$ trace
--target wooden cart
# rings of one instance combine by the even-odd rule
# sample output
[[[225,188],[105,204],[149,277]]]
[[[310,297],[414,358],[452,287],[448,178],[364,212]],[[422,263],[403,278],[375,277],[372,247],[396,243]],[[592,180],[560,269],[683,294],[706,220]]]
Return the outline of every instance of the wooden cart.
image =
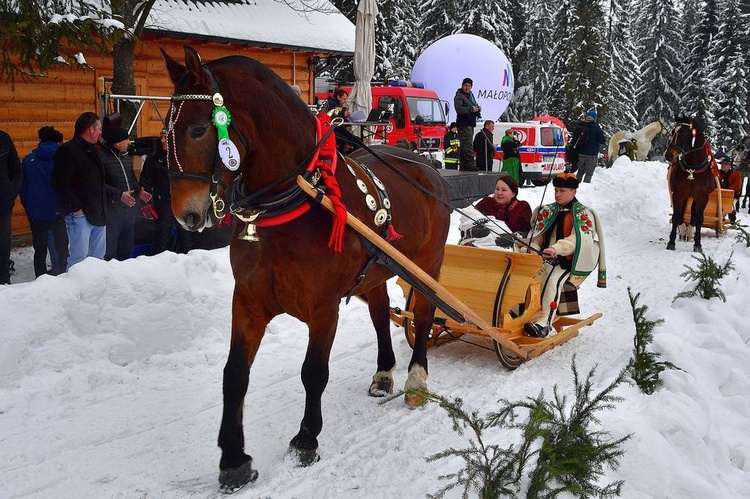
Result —
[[[509,369],[515,369],[526,360],[536,357],[578,335],[579,329],[592,323],[603,315],[599,312],[585,319],[557,316],[552,325],[557,333],[544,338],[535,338],[524,335],[523,327],[541,308],[540,303],[541,283],[538,277],[542,264],[541,256],[447,244],[439,282],[454,296],[492,326],[491,330],[484,330],[474,324],[458,323],[438,309],[427,346],[435,346],[454,340],[467,333],[492,338],[495,351],[501,363]],[[393,322],[404,327],[406,338],[410,345],[414,345],[413,315],[411,311],[413,300],[413,291],[407,283],[399,279],[406,301],[405,311],[398,308],[391,308],[391,318]],[[509,341],[526,353],[526,359],[511,353],[502,345]],[[517,316],[510,311],[520,309],[524,312]]]

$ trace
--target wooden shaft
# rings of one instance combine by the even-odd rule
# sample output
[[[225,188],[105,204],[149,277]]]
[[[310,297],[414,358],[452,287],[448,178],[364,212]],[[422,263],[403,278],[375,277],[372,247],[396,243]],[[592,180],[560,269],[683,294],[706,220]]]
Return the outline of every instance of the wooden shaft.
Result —
[[[438,282],[356,217],[347,211],[347,218],[346,223],[371,242],[381,250],[400,264],[413,276],[434,291],[439,298],[459,312],[472,323],[498,341],[505,350],[525,360],[528,356],[527,351],[518,347],[515,343],[501,335],[493,334],[494,328],[475,313],[467,306],[453,295]],[[308,195],[320,201],[321,205],[330,211],[334,212],[333,204],[327,196],[323,195],[299,175],[296,182]]]

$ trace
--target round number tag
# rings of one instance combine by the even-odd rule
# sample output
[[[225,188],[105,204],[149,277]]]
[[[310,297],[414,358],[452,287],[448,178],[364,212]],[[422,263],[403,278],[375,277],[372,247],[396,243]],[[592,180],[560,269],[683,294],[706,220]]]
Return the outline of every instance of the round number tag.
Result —
[[[219,140],[218,148],[219,154],[224,165],[231,171],[237,171],[240,165],[240,158],[238,150],[233,142],[227,138]]]

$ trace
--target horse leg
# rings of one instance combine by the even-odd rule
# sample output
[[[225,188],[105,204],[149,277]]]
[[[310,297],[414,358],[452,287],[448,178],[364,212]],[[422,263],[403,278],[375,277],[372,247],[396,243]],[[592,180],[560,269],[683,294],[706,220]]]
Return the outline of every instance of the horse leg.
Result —
[[[684,225],[684,216],[687,199],[681,200],[673,198],[673,204],[672,227],[669,239],[667,246],[667,250],[676,250],[675,241],[677,237],[678,227]]]
[[[321,398],[329,379],[329,363],[330,353],[336,331],[338,319],[338,299],[330,309],[326,310],[322,305],[315,311],[315,316],[308,321],[309,333],[309,342],[305,359],[302,366],[301,377],[306,394],[304,415],[300,425],[299,431],[290,442],[288,453],[301,466],[309,466],[321,459],[317,453],[318,444],[317,437],[322,429],[322,417]]]
[[[415,292],[414,317],[415,340],[412,357],[409,364],[408,377],[405,386],[405,404],[410,408],[415,408],[424,404],[425,398],[418,392],[426,392],[428,371],[427,360],[427,339],[434,320],[435,307],[420,292]]]
[[[382,284],[365,294],[369,309],[370,316],[376,332],[378,345],[377,370],[368,392],[371,397],[383,397],[392,392],[394,383],[392,373],[396,363],[390,333],[390,325],[389,302],[386,285]]]
[[[707,203],[707,199],[701,203],[698,203],[694,200],[691,210],[691,226],[694,227],[694,241],[693,252],[702,252],[701,239],[701,228],[703,224],[704,216],[704,210]]]
[[[667,250],[675,250],[676,248],[675,243],[677,235],[677,231],[678,227],[681,223],[681,220],[683,216],[682,212],[675,207],[673,211],[672,222],[672,227],[670,233],[669,240],[667,246]]]
[[[233,302],[232,335],[229,355],[223,373],[223,411],[218,443],[222,451],[220,463],[220,487],[223,492],[231,493],[256,480],[259,473],[252,468],[252,458],[244,452],[243,410],[244,400],[249,385],[249,371],[270,318],[251,316],[244,302],[235,295]]]

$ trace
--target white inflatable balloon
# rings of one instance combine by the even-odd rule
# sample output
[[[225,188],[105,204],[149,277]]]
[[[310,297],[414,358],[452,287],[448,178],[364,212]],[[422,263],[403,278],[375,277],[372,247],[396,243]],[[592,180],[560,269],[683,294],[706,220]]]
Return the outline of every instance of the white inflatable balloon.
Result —
[[[455,121],[456,116],[453,102],[456,90],[460,88],[464,78],[469,77],[474,81],[472,91],[478,103],[482,108],[481,114],[483,119],[497,120],[510,103],[513,94],[514,80],[512,68],[510,63],[502,50],[484,38],[468,34],[458,34],[445,37],[435,42],[425,49],[415,62],[411,75],[411,81],[424,82],[426,87],[435,90],[441,100],[447,101],[450,106],[449,121]]]

